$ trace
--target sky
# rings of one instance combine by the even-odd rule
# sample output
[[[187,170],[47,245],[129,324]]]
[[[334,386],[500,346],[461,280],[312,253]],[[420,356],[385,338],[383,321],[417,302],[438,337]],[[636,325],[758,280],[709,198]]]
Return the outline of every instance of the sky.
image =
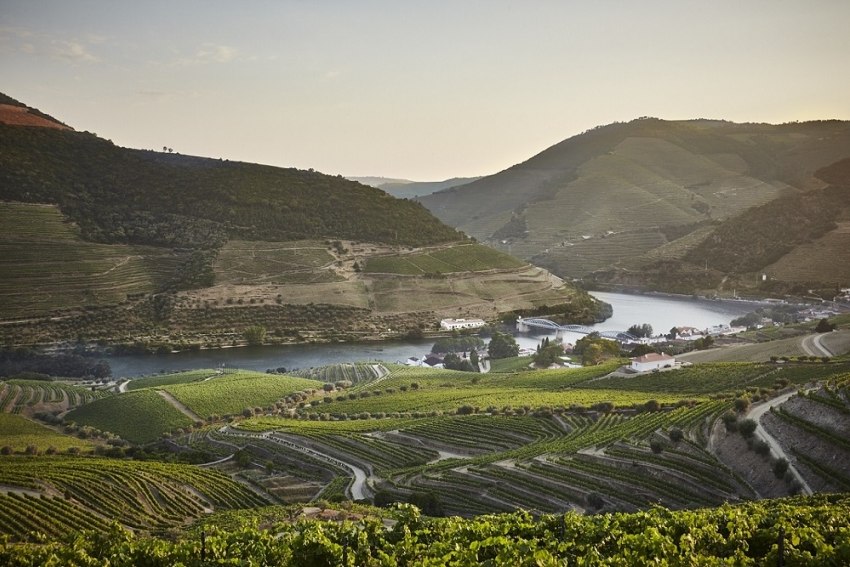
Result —
[[[81,130],[90,131],[125,147],[161,150],[167,146],[181,153],[307,169],[348,176],[381,176],[425,181],[495,173],[529,158],[553,144],[595,126],[647,116],[669,119],[713,118],[744,122],[783,122],[826,118],[850,119],[850,0],[609,0],[513,1],[227,0],[0,0],[0,91]]]

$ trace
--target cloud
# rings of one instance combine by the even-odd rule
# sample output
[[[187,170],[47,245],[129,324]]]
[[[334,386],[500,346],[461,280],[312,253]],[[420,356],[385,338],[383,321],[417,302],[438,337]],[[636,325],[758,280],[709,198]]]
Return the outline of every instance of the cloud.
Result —
[[[79,62],[96,62],[100,60],[95,56],[81,43],[77,41],[53,40],[47,53],[54,58],[64,59]]]
[[[100,58],[90,51],[89,45],[105,43],[107,38],[100,36],[87,36],[84,41],[77,38],[56,38],[24,28],[14,27],[0,27],[0,52],[7,53],[21,53],[29,55],[69,61],[77,63],[82,62],[92,63],[99,62]]]
[[[200,46],[192,56],[178,59],[174,64],[180,66],[186,66],[215,63],[224,64],[236,60],[238,54],[238,50],[230,46],[209,43],[205,43]]]

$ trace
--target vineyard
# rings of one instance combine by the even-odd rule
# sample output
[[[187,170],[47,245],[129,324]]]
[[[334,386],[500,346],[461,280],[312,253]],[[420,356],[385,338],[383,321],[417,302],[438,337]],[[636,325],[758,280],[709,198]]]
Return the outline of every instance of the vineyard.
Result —
[[[88,449],[92,447],[90,442],[57,432],[41,424],[17,415],[5,413],[0,413],[0,446],[7,448],[9,452],[15,453],[32,452],[52,452],[67,451],[71,449]]]
[[[222,527],[216,527],[215,519],[206,520],[203,548],[196,532],[184,533],[176,540],[141,537],[117,530],[98,538],[70,538],[45,544],[0,543],[0,561],[9,566],[30,566],[48,564],[109,564],[113,566],[239,564],[292,566],[321,565],[502,565],[529,566],[552,565],[774,565],[781,564],[806,566],[843,565],[850,561],[850,534],[846,526],[850,505],[844,496],[824,496],[768,501],[707,509],[673,512],[661,507],[638,513],[583,516],[571,513],[535,517],[525,512],[482,516],[471,519],[451,518],[426,519],[407,506],[394,513],[326,510],[331,520],[307,519],[292,523],[284,514],[265,513],[265,517],[280,518],[272,530],[257,530],[255,514],[240,520],[232,514],[221,516]],[[392,528],[384,526],[383,514],[394,520]],[[299,515],[298,509],[287,512],[290,519]]]
[[[67,413],[66,420],[104,430],[110,431],[133,443],[144,443],[159,439],[162,433],[193,424],[192,420],[174,407],[154,390],[140,390],[101,399]]]
[[[11,505],[0,508],[0,522],[2,533],[23,539],[33,528],[55,536],[73,530],[100,528],[113,521],[132,529],[149,530],[181,526],[215,509],[246,508],[264,504],[264,500],[248,489],[217,472],[185,465],[92,458],[35,458],[17,457],[0,460],[0,484],[8,488],[3,499]]]
[[[394,255],[390,256],[376,256],[369,259],[364,270],[369,273],[385,273],[405,275],[441,274],[448,273],[520,268],[527,265],[518,259],[488,247],[476,244],[464,244],[420,253]]]
[[[372,363],[342,364],[299,371],[299,376],[241,371],[223,373],[207,369],[135,379],[136,389],[122,394],[100,395],[63,416],[66,424],[114,433],[128,441],[184,454],[198,462],[211,462],[211,469],[138,461],[110,459],[76,459],[55,455],[31,460],[14,454],[4,458],[0,485],[11,516],[28,506],[58,510],[53,518],[35,511],[17,524],[7,518],[2,532],[21,538],[36,525],[53,538],[69,529],[73,507],[84,507],[93,522],[115,517],[125,526],[148,532],[183,525],[213,509],[250,507],[265,498],[280,503],[351,499],[381,502],[426,502],[431,514],[468,517],[523,509],[537,516],[571,511],[588,514],[633,513],[659,505],[672,510],[712,507],[762,498],[753,481],[712,448],[714,432],[733,413],[740,422],[749,404],[819,382],[823,387],[793,398],[764,417],[766,427],[784,431],[782,437],[799,441],[788,449],[809,479],[821,478],[819,490],[850,490],[850,450],[844,433],[850,426],[846,376],[850,376],[849,362],[727,363],[697,365],[667,372],[632,375],[616,372],[622,360],[587,368],[528,371],[525,359],[503,362],[498,370],[485,374]],[[22,428],[10,453],[28,453],[30,444],[57,454],[85,444],[9,413],[7,431]],[[11,383],[14,387],[40,388],[40,400],[69,396],[57,382]],[[226,500],[216,489],[197,486],[204,479],[188,479],[191,470],[237,487],[227,490],[236,500]],[[97,482],[125,485],[129,490],[91,491],[88,486]],[[800,487],[788,482],[779,494],[793,494]],[[160,473],[166,481],[162,487],[151,487]],[[34,439],[39,427],[42,434],[62,438]],[[87,472],[81,463],[96,463]],[[109,453],[129,456],[130,450]]]
[[[71,408],[86,404],[105,395],[101,392],[78,386],[57,382],[34,380],[14,380],[0,381],[0,412],[11,413],[26,413],[30,414],[38,410],[40,411]]]

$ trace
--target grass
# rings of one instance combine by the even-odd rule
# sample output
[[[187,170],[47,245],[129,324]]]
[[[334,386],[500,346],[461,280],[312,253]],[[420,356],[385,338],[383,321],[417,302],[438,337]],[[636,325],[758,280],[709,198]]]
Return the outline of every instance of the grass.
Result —
[[[59,433],[41,424],[37,423],[19,415],[4,413],[0,413],[0,445],[9,447],[16,452],[24,452],[29,445],[37,448],[39,452],[43,452],[52,447],[59,451],[64,451],[72,447],[87,449],[92,447],[91,443],[71,436]]]
[[[806,354],[800,345],[801,337],[790,337],[792,338],[779,339],[756,344],[730,345],[719,348],[703,351],[695,351],[676,357],[694,363],[731,362],[767,362],[771,356],[797,356]]]

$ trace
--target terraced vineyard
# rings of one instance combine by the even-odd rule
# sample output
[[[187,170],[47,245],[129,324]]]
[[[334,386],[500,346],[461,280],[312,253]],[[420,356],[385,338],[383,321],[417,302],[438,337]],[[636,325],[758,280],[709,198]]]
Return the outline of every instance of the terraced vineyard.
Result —
[[[10,452],[22,453],[34,450],[41,453],[46,452],[66,451],[70,449],[83,450],[93,448],[91,442],[60,433],[41,424],[17,415],[5,413],[0,413],[0,446],[8,448]]]
[[[74,225],[69,223],[56,206],[0,202],[0,226],[5,227],[0,236],[0,270],[3,274],[0,284],[0,318],[29,317],[47,314],[54,310],[85,305],[109,305],[125,301],[128,294],[148,293],[156,290],[171,277],[180,261],[179,256],[168,250],[142,246],[112,245],[99,244],[83,241]]]
[[[850,441],[847,434],[850,429],[850,374],[843,374],[836,377],[827,384],[802,396],[796,396],[773,410],[764,420],[765,427],[780,443],[813,489],[827,491],[850,491]]]
[[[513,257],[488,247],[476,244],[464,244],[447,248],[443,248],[417,253],[387,256],[376,256],[369,259],[364,270],[369,273],[384,273],[406,275],[440,274],[447,273],[521,268],[527,264]]]
[[[36,410],[61,409],[71,408],[86,404],[105,395],[102,391],[92,391],[92,389],[64,383],[35,380],[25,380],[14,379],[10,380],[0,381],[0,412],[13,413],[31,413]]]
[[[214,266],[217,284],[237,284],[244,285],[329,282],[343,280],[330,268],[335,258],[329,251],[328,245],[317,241],[267,242],[232,240],[224,245],[217,256]]]
[[[210,369],[199,369],[190,371],[148,376],[132,379],[127,386],[128,391],[150,388],[204,381],[212,378],[218,375],[221,371]]]
[[[168,385],[162,388],[204,419],[213,415],[237,414],[248,408],[269,406],[291,394],[303,390],[321,388],[322,384],[317,381],[288,376],[274,375],[255,372],[241,371],[235,373],[222,375],[212,380],[188,384]]]
[[[163,433],[191,425],[193,421],[177,409],[154,390],[140,390],[101,399],[72,411],[66,416],[66,420],[112,432],[133,443],[145,443],[159,439]]]
[[[123,461],[93,458],[26,458],[0,459],[0,484],[13,488],[2,498],[13,505],[0,508],[0,526],[4,526],[3,533],[21,539],[34,527],[41,530],[44,525],[52,534],[65,533],[71,530],[99,528],[114,520],[129,528],[148,530],[181,526],[213,509],[237,509],[263,505],[264,500],[251,491],[217,472],[190,466],[150,462]]]

